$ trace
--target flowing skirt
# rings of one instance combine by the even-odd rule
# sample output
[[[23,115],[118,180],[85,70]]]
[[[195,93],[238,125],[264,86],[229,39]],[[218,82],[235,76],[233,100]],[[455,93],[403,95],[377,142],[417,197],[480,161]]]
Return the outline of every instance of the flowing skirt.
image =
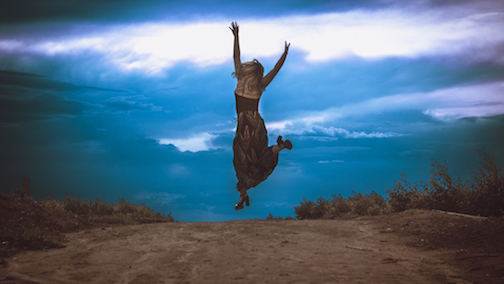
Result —
[[[233,149],[234,153],[233,162],[238,180],[237,189],[244,188],[248,189],[256,186],[263,181],[272,173],[278,162],[278,153],[274,154],[271,147],[268,147],[267,131],[263,120],[258,111],[245,111],[238,114],[238,124],[233,144]]]

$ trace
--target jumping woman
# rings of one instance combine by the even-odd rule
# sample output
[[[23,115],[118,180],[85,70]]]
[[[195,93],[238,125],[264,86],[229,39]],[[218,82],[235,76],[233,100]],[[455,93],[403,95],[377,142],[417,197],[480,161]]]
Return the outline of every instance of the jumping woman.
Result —
[[[263,120],[258,111],[258,106],[260,98],[263,92],[279,71],[283,64],[286,58],[290,44],[285,43],[285,51],[272,70],[264,77],[264,67],[255,59],[250,62],[241,63],[238,31],[239,29],[236,22],[232,22],[230,28],[234,36],[234,57],[235,71],[231,74],[237,78],[237,85],[235,90],[236,108],[238,121],[235,138],[234,137],[233,148],[234,153],[233,162],[238,180],[237,188],[240,193],[239,200],[235,207],[236,210],[242,209],[244,202],[248,207],[250,204],[249,197],[247,193],[248,189],[256,186],[263,181],[272,173],[278,162],[278,154],[283,148],[292,149],[292,145],[289,140],[283,141],[281,136],[278,137],[276,145],[268,147],[267,131]]]

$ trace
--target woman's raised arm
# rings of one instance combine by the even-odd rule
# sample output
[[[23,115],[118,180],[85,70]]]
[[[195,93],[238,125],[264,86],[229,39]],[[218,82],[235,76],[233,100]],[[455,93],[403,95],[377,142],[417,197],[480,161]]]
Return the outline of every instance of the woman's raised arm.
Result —
[[[274,68],[265,76],[262,78],[261,83],[262,87],[264,88],[271,83],[271,82],[277,74],[283,65],[287,56],[289,47],[290,47],[290,43],[285,42],[285,50],[283,54],[276,64]]]
[[[235,68],[235,72],[237,73],[241,65],[240,54],[239,39],[239,35],[238,37],[239,30],[238,26],[236,22],[232,22],[230,28],[233,33],[234,37],[234,53],[233,53]]]

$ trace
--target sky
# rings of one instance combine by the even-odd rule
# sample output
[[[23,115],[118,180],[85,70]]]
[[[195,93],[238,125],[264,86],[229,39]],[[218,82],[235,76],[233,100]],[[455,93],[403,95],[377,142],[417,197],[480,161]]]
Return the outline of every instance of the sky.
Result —
[[[403,173],[413,181],[429,180],[432,160],[446,162],[452,175],[467,181],[478,168],[478,148],[494,154],[499,164],[504,165],[504,32],[504,2],[484,0],[410,1],[379,0],[345,1],[260,1],[58,0],[1,0],[0,6],[0,187],[4,193],[22,185],[21,176],[29,176],[35,195],[51,194],[60,199],[64,194],[115,201],[119,196],[133,203],[144,204],[163,214],[171,213],[177,221],[200,222],[266,218],[268,214],[295,217],[294,208],[303,199],[331,198],[332,194],[370,193],[374,191],[384,196]],[[238,199],[237,182],[232,162],[232,145],[236,124],[234,93],[233,35],[228,27],[233,20],[240,25],[241,62],[259,59],[268,73],[282,54],[285,40],[291,44],[286,62],[261,99],[259,109],[267,128],[271,146],[279,135],[292,141],[294,149],[281,151],[278,166],[268,179],[249,191],[251,206],[235,212],[234,205]]]

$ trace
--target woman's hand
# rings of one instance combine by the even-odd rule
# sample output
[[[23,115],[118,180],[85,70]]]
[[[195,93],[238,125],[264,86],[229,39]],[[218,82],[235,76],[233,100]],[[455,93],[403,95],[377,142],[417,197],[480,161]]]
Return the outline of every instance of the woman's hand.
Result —
[[[287,43],[285,40],[285,51],[283,52],[288,53],[288,50],[290,46],[290,43]]]
[[[231,25],[230,29],[233,33],[236,38],[238,36],[239,28],[239,27],[236,22],[232,22]]]
[[[233,55],[235,66],[235,73],[237,73],[241,66],[240,54],[239,39],[238,34],[239,30],[238,25],[236,22],[232,22],[231,25],[230,29],[232,32],[234,36],[234,50]]]

